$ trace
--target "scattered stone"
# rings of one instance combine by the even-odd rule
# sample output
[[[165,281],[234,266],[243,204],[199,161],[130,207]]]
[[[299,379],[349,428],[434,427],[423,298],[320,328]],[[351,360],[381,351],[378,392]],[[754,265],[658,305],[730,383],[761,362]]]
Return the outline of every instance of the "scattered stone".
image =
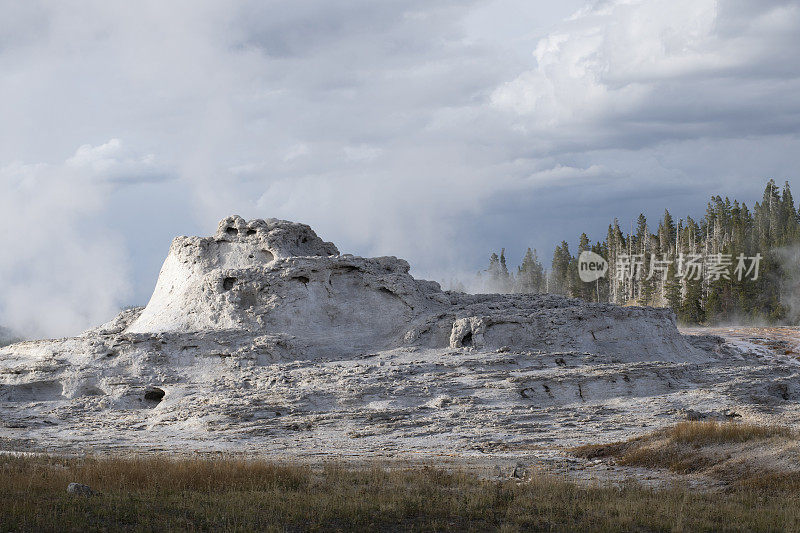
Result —
[[[706,419],[708,415],[704,413],[699,412],[693,409],[687,409],[682,411],[682,414],[685,419],[689,421],[697,421]]]
[[[714,420],[718,421],[729,420],[737,418],[742,418],[740,414],[734,411],[716,411],[702,412],[691,409],[686,409],[679,412],[686,420],[691,421]]]
[[[511,477],[517,479],[527,479],[529,476],[529,470],[527,466],[523,463],[519,462],[515,466],[513,471]]]
[[[67,493],[75,495],[86,496],[93,496],[95,493],[92,488],[87,485],[82,484],[74,482],[68,484],[67,489]]]

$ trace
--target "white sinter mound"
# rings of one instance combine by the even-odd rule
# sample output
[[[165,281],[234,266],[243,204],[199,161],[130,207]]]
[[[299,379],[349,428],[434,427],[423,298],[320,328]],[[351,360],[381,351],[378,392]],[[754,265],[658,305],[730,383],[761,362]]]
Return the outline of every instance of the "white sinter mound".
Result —
[[[589,351],[638,360],[695,360],[699,355],[679,334],[668,310],[587,305],[575,300],[539,296],[469,295],[443,292],[437,283],[417,280],[410,276],[408,262],[394,257],[363,258],[340,254],[332,243],[323,242],[308,226],[274,219],[247,222],[238,216],[222,220],[216,235],[210,238],[176,237],[162,269],[153,296],[141,315],[124,330],[128,333],[187,333],[232,330],[248,336],[269,334],[279,336],[292,357],[304,359],[321,355],[351,356],[356,352],[382,350],[404,346],[439,348],[470,346],[478,348],[565,349]]]
[[[306,225],[273,219],[247,221],[235,216],[222,220],[215,237],[177,237],[172,244],[148,306],[126,311],[111,322],[75,338],[17,343],[0,349],[0,445],[9,448],[150,448],[178,450],[207,449],[292,454],[505,453],[551,444],[619,439],[679,419],[686,411],[778,416],[792,423],[797,390],[797,366],[761,354],[745,355],[715,337],[682,337],[669,310],[596,304],[550,295],[472,295],[442,291],[437,283],[413,279],[407,262],[393,257],[363,258],[340,254],[334,244],[323,241]]]

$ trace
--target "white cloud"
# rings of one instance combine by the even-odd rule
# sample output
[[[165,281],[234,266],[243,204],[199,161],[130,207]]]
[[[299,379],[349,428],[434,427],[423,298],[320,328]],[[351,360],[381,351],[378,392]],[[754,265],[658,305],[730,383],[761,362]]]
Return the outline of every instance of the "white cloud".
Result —
[[[621,143],[638,146],[643,140],[653,143],[676,137],[764,133],[764,125],[774,123],[778,106],[788,115],[800,111],[800,101],[787,88],[800,89],[799,60],[785,53],[800,46],[800,6],[795,2],[738,3],[727,0],[618,0],[598,3],[592,8],[583,10],[556,31],[540,40],[533,54],[536,66],[495,90],[491,98],[495,107],[518,114],[527,131],[540,134],[556,129],[558,137],[571,137],[589,148],[605,145],[610,135],[619,149]],[[784,81],[765,83],[765,79],[778,78]],[[743,113],[751,119],[742,124]]]
[[[310,154],[310,150],[308,145],[300,143],[293,146],[288,150],[284,156],[283,160],[286,162],[292,161],[293,160]]]
[[[679,216],[718,192],[746,198],[767,176],[794,177],[800,151],[799,20],[797,1],[613,0],[592,3],[567,20],[581,0],[555,3],[542,0],[353,2],[155,1],[128,3],[108,1],[0,2],[0,107],[0,160],[5,226],[22,257],[34,257],[43,246],[23,242],[29,213],[54,214],[64,231],[63,241],[105,243],[110,253],[86,249],[87,265],[120,301],[127,277],[120,273],[126,252],[132,256],[133,300],[145,303],[170,235],[187,232],[212,233],[219,218],[235,212],[249,217],[282,217],[308,223],[346,252],[403,255],[423,274],[475,269],[491,249],[506,246],[509,255],[533,245],[546,260],[553,243],[604,227],[612,219],[670,207]],[[62,297],[81,317],[99,316],[91,298]],[[3,272],[25,272],[21,262],[3,257]],[[12,288],[0,288],[0,302],[9,301]],[[36,305],[31,303],[26,320],[35,321]]]
[[[108,181],[125,182],[161,181],[169,176],[157,165],[155,156],[152,154],[138,155],[124,148],[122,142],[118,139],[112,139],[104,144],[97,146],[87,144],[80,146],[74,155],[65,161],[65,166],[76,171]]]
[[[382,151],[380,148],[364,144],[353,146],[345,146],[343,149],[346,159],[350,161],[366,161],[374,159],[381,155]]]

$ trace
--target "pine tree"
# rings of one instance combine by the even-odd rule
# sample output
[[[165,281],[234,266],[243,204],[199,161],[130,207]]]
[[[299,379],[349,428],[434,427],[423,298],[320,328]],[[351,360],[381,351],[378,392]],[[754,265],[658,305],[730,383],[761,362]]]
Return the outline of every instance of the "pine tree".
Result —
[[[798,243],[800,239],[800,224],[788,181],[786,181],[781,195],[780,208],[780,223],[783,229],[783,239],[780,246],[786,246]]]
[[[681,311],[681,284],[679,278],[678,280],[674,261],[668,266],[665,285],[665,299],[669,307],[678,315]]]
[[[570,274],[572,291],[571,295],[591,302],[595,297],[596,287],[594,282],[589,283],[583,282],[580,278],[579,270],[576,258],[572,263],[569,270]],[[586,233],[582,233],[579,239],[578,250],[578,255],[582,252],[591,250],[591,245]]]
[[[705,313],[703,308],[702,279],[690,279],[686,281],[686,290],[680,308],[679,319],[683,322],[688,324],[699,325],[705,320]]]
[[[665,209],[664,215],[658,229],[659,251],[662,255],[674,256],[674,251],[676,235],[676,227],[673,219],[668,209]]]
[[[627,299],[627,293],[628,281],[617,279],[616,272],[620,261],[620,257],[624,254],[628,254],[628,239],[626,239],[620,228],[618,219],[615,218],[612,225],[608,227],[608,238],[607,242],[608,250],[608,255],[607,259],[609,266],[610,279],[609,290],[609,300],[613,303],[624,303]]]
[[[505,248],[502,248],[499,260],[500,268],[500,275],[503,282],[509,278],[509,271],[507,267],[505,255]]]
[[[543,265],[539,262],[537,252],[528,248],[521,264],[518,268],[517,281],[518,279],[518,291],[524,293],[540,293],[545,291],[545,275]]]
[[[487,272],[490,285],[489,289],[491,293],[492,292],[496,291],[500,283],[501,275],[500,262],[499,257],[495,252],[490,255],[489,265],[486,271]]]
[[[570,268],[570,264],[573,259],[569,251],[568,242],[562,241],[561,245],[557,246],[554,252],[551,275],[550,292],[557,294],[570,295],[570,278],[569,274]]]

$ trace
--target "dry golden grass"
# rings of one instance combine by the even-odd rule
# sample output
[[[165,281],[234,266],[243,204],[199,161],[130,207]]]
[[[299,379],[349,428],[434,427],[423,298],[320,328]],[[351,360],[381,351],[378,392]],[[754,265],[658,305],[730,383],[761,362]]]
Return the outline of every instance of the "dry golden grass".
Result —
[[[651,468],[664,468],[680,474],[690,474],[699,473],[732,486],[745,487],[766,491],[798,492],[800,488],[800,463],[797,456],[800,446],[797,433],[788,427],[729,421],[686,421],[642,437],[623,442],[601,445],[586,445],[570,450],[577,456],[587,458],[614,457],[618,464]]]
[[[784,439],[795,438],[795,432],[786,427],[777,425],[761,425],[752,423],[729,421],[683,421],[668,429],[666,433],[667,437],[675,442],[701,445],[745,442],[755,440],[762,440],[775,437]]]
[[[422,467],[388,470],[384,468],[355,468],[335,463],[316,468],[228,458],[171,460],[161,457],[133,458],[65,458],[0,456],[0,531],[151,531],[155,530],[292,531],[322,530],[357,531],[483,531],[487,530],[608,531],[709,531],[738,530],[759,531],[796,530],[800,528],[800,495],[788,492],[781,498],[766,498],[757,490],[744,489],[730,494],[704,494],[678,488],[657,492],[632,484],[619,488],[584,487],[542,475],[523,483],[512,480],[490,481],[464,471],[450,472],[440,468]],[[74,481],[90,485],[100,493],[91,497],[73,496],[64,492],[68,483]]]

